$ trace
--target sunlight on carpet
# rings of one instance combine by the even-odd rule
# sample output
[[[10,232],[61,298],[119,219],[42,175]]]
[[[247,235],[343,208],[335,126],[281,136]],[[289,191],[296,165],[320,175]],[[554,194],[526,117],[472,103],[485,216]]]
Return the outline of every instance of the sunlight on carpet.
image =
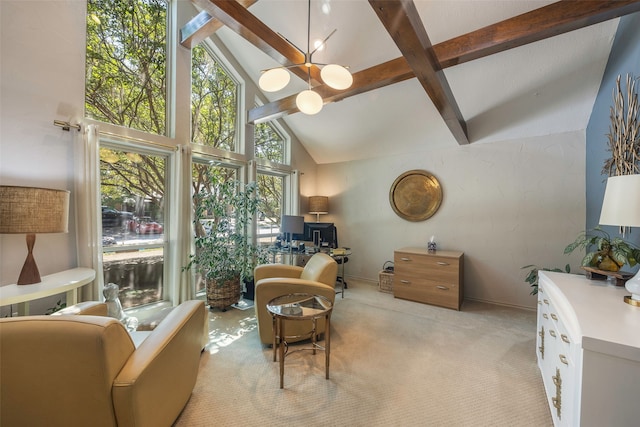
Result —
[[[551,426],[551,419],[535,357],[535,312],[466,301],[461,312],[395,299],[369,284],[350,281],[344,300],[337,297],[332,320],[332,342],[330,380],[324,378],[324,353],[295,352],[287,356],[285,363],[284,390],[279,389],[279,370],[271,349],[260,344],[253,311],[231,310],[224,312],[210,312],[210,343],[202,357],[198,380],[190,400],[175,425],[180,426],[234,426],[298,424],[312,426],[383,426],[410,425],[443,426]],[[308,346],[303,343],[294,345],[294,349]]]

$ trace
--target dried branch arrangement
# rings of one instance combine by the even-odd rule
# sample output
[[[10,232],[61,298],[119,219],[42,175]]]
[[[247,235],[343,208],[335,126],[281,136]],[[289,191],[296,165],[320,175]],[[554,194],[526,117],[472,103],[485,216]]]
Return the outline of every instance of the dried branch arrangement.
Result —
[[[638,93],[635,86],[636,79],[627,73],[626,80],[626,97],[621,86],[621,76],[618,75],[613,93],[613,104],[610,110],[611,123],[608,135],[608,149],[611,153],[611,158],[606,159],[602,172],[608,176],[630,175],[640,173],[640,131]]]

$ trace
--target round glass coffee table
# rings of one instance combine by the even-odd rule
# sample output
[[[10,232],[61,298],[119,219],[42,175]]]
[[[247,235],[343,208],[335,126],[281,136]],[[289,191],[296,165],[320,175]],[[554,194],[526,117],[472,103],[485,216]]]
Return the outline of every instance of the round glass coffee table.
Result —
[[[312,329],[308,334],[312,342],[311,350],[316,354],[316,349],[325,350],[325,361],[326,379],[329,379],[330,341],[330,318],[333,306],[332,302],[324,296],[301,293],[296,293],[276,297],[267,303],[267,310],[271,313],[273,320],[273,335],[274,361],[276,361],[276,355],[279,354],[280,376],[280,388],[283,389],[285,346],[289,349],[286,340],[285,321],[312,320]],[[317,319],[325,318],[324,346],[320,346],[317,342]]]

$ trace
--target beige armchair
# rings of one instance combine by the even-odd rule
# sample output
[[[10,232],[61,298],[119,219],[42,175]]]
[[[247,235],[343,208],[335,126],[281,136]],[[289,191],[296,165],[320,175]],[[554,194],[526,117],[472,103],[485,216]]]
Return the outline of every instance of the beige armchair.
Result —
[[[337,275],[337,264],[334,259],[324,253],[317,253],[311,257],[304,268],[297,266],[278,264],[266,264],[257,266],[254,271],[255,289],[255,297],[254,302],[261,343],[269,345],[273,344],[272,318],[265,305],[275,297],[293,293],[307,293],[326,297],[333,303],[335,299],[335,286]],[[287,338],[288,343],[306,339],[312,328],[312,321],[289,321],[286,325],[287,336],[301,336],[297,338]],[[323,333],[325,326],[324,318],[317,321],[317,333]]]
[[[203,340],[203,327],[206,310],[202,301],[187,301],[172,310],[154,330],[149,332],[138,348],[123,325],[115,319],[106,317],[106,305],[101,303],[83,303],[65,310],[60,316],[29,316],[0,319],[0,374],[1,378],[0,403],[0,419],[3,427],[16,426],[171,426],[188,401],[196,381]]]

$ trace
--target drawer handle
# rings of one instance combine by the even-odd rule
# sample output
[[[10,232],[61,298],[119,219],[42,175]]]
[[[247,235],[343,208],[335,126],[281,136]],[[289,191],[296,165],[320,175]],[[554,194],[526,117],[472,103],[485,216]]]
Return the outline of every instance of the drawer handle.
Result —
[[[436,265],[445,266],[451,265],[449,263],[440,261],[436,263],[438,264]]]
[[[410,284],[411,282],[407,280],[401,280],[399,281],[403,284]]]
[[[555,330],[549,330],[549,334],[553,337],[555,338],[556,337],[556,333]]]
[[[445,286],[439,285],[437,285],[436,288],[442,290],[449,290],[449,288]]]
[[[568,366],[568,361],[565,355],[561,354],[559,356],[560,361],[564,364]]]
[[[401,260],[402,261],[408,262],[412,260],[411,259],[406,257],[402,257]]]
[[[538,305],[542,305],[542,302],[540,301],[538,301]]]
[[[543,317],[546,319],[548,319],[548,317],[547,313],[543,313]]]
[[[549,305],[549,301],[546,299],[544,299],[544,303],[548,305]]]
[[[563,342],[568,343],[570,343],[570,341],[567,336],[568,335],[562,334],[561,333],[561,338]]]
[[[550,315],[552,319],[557,321],[558,319],[557,315],[553,313],[550,314]]]

